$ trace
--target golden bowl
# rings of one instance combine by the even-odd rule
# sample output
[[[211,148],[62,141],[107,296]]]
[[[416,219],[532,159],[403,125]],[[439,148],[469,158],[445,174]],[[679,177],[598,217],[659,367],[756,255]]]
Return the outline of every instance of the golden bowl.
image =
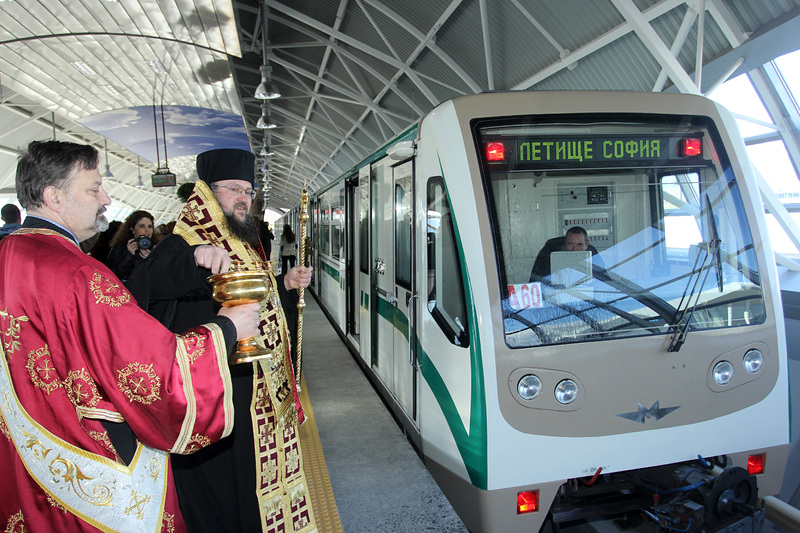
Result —
[[[256,265],[257,270],[249,271],[244,269],[244,262],[232,259],[231,264],[232,270],[210,276],[207,281],[212,285],[212,298],[226,308],[251,303],[259,303],[269,296],[270,287],[267,273],[260,263]],[[230,365],[252,362],[257,360],[270,358],[274,355],[269,351],[253,337],[237,341],[237,348],[230,354],[228,361]]]
[[[212,295],[214,300],[224,306],[229,307],[243,304],[260,302],[268,296],[269,290],[266,282],[267,274],[262,271],[235,271],[212,275],[207,279],[213,286]]]

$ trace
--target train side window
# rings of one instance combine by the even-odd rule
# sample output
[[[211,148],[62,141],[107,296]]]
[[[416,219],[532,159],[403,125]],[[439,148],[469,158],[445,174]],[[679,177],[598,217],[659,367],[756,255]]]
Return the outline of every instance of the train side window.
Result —
[[[369,181],[368,176],[361,176],[359,179],[359,229],[358,233],[359,243],[360,267],[361,272],[368,275],[370,270],[369,225]]]
[[[324,203],[321,210],[322,214],[322,221],[320,231],[320,253],[324,255],[329,255],[329,247],[328,243],[329,239],[330,215],[330,207]]]
[[[412,172],[411,161],[394,168],[395,184],[395,269],[396,283],[408,289],[411,288],[412,263],[411,258],[411,242],[412,222],[411,218],[412,202]]]
[[[341,237],[342,233],[340,228],[341,222],[341,209],[340,204],[331,204],[331,211],[330,225],[331,233],[330,237],[331,243],[331,255],[334,260],[339,260],[341,256],[341,244],[342,242]]]
[[[469,343],[467,314],[461,264],[458,252],[456,236],[446,190],[441,177],[433,177],[428,180],[427,189],[427,236],[428,292],[427,307],[432,316],[450,342],[458,346],[466,347]]]

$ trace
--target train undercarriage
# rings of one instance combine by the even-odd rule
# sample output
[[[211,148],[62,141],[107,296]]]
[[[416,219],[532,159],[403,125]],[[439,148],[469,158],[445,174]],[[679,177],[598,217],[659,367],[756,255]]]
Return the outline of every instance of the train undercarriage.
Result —
[[[592,478],[572,479],[562,486],[551,508],[552,531],[573,530],[575,525],[595,521],[613,525],[603,527],[604,531],[711,533],[761,532],[764,520],[764,510],[757,507],[757,479],[741,467],[728,465],[727,459],[723,456],[712,459],[605,475],[601,472]]]

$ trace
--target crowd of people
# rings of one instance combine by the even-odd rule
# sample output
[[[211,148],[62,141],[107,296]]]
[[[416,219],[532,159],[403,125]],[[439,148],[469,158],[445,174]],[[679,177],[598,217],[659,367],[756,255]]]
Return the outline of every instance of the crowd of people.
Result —
[[[268,224],[251,213],[255,192],[254,155],[245,150],[214,150],[197,155],[198,178],[173,226],[156,227],[153,215],[140,209],[112,227],[103,213],[111,202],[98,169],[98,152],[93,146],[57,141],[35,141],[19,156],[15,190],[26,217],[11,203],[1,209],[0,263],[15,266],[0,273],[0,350],[0,397],[0,476],[13,482],[0,486],[0,525],[8,531],[147,531],[234,532],[281,531],[307,533],[317,530],[304,473],[298,430],[304,418],[291,355],[297,320],[297,289],[309,286],[312,268],[287,263],[278,276],[266,271],[271,294],[262,302],[224,308],[213,300],[208,276],[228,271],[234,260],[256,270],[269,260],[273,236]],[[228,357],[238,341],[253,336],[270,351],[269,356],[252,362],[230,365]]]
[[[304,469],[298,428],[304,419],[293,352],[296,335],[298,290],[309,285],[312,268],[297,264],[298,238],[290,225],[284,225],[279,241],[280,275],[266,269],[275,237],[267,222],[252,213],[256,194],[255,155],[242,149],[217,149],[197,155],[197,183],[182,190],[186,203],[175,222],[158,226],[151,212],[136,209],[124,221],[108,223],[104,214],[110,202],[98,169],[98,152],[93,146],[57,141],[36,141],[20,156],[16,174],[16,195],[27,216],[13,203],[0,208],[0,264],[14,266],[0,271],[0,433],[0,478],[16,481],[0,486],[0,527],[8,531],[68,531],[317,532]],[[270,292],[263,302],[224,308],[214,301],[208,277],[228,271],[235,260],[249,270],[264,270]],[[533,265],[531,281],[550,276],[549,256],[555,251],[596,252],[585,229],[577,226],[546,242]],[[229,362],[237,341],[251,336],[267,349],[269,356],[239,365]]]

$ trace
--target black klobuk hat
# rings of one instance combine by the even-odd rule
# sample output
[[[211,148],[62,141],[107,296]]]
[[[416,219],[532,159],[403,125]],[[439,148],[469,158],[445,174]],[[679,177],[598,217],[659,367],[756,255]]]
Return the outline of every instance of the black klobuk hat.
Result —
[[[196,165],[199,179],[209,184],[219,181],[231,179],[245,180],[255,187],[255,157],[253,153],[240,149],[216,149],[201,153],[197,156]]]

